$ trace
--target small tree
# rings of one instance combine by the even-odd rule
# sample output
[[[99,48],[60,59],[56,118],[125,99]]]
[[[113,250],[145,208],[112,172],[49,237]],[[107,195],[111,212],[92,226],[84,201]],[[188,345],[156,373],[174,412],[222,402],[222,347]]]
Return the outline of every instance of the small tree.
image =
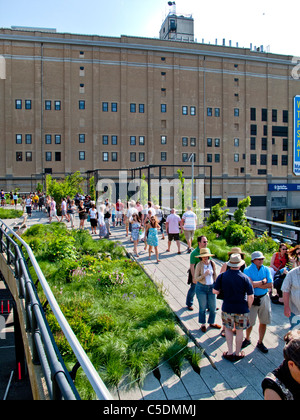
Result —
[[[82,189],[80,185],[84,178],[81,176],[79,170],[73,174],[67,177],[63,180],[58,181],[52,178],[51,175],[48,175],[46,180],[47,190],[47,194],[54,198],[56,202],[58,210],[60,210],[60,206],[62,198],[69,196],[73,198],[76,194],[78,192],[82,193]]]

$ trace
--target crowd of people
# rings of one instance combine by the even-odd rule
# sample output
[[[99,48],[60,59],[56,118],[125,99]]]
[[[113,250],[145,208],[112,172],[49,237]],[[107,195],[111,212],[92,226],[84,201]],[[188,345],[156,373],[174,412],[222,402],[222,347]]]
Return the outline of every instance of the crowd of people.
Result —
[[[54,217],[59,222],[65,221],[75,228],[75,216],[78,215],[80,229],[84,229],[86,220],[90,225],[92,235],[99,234],[99,238],[109,238],[112,229],[118,226],[124,226],[126,235],[133,243],[135,255],[138,259],[142,246],[144,251],[148,251],[149,261],[154,251],[157,263],[161,262],[158,247],[160,234],[163,241],[167,235],[167,252],[171,251],[172,241],[176,243],[177,253],[181,254],[180,232],[184,234],[188,246],[187,251],[190,255],[189,277],[188,282],[190,286],[186,298],[187,310],[194,311],[193,302],[195,294],[199,304],[198,318],[201,332],[205,334],[208,328],[219,329],[222,337],[226,338],[227,350],[223,354],[224,359],[233,362],[245,358],[244,349],[251,344],[252,330],[258,319],[258,339],[255,347],[264,354],[269,352],[264,342],[267,327],[271,322],[272,307],[271,303],[283,305],[284,315],[290,319],[291,332],[285,336],[284,360],[281,366],[266,377],[262,384],[265,399],[300,399],[300,244],[288,249],[287,244],[281,243],[277,252],[273,255],[269,266],[264,265],[265,257],[261,251],[254,251],[251,256],[251,264],[247,267],[244,259],[245,255],[239,247],[233,247],[228,254],[228,261],[222,265],[219,275],[205,236],[199,236],[197,240],[198,246],[192,251],[192,241],[197,225],[197,216],[189,206],[182,216],[177,215],[174,208],[167,217],[160,207],[149,201],[145,206],[132,200],[123,204],[119,198],[116,203],[110,203],[107,199],[96,208],[96,203],[88,196],[76,195],[73,200],[69,197],[63,198],[60,204],[61,216],[57,215],[55,199],[44,195],[30,194],[22,199],[21,204],[30,217],[32,210],[42,210],[44,205],[50,223]],[[221,315],[222,326],[216,323],[217,299],[222,301]]]

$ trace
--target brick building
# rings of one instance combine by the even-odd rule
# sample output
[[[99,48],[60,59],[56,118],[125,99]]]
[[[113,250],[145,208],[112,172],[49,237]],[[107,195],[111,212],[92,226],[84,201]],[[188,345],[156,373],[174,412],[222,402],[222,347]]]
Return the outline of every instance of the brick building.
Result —
[[[121,168],[131,168],[149,165],[161,165],[162,176],[173,177],[176,168],[166,165],[185,165],[193,153],[196,165],[213,165],[213,202],[226,198],[231,209],[235,209],[239,200],[249,195],[252,199],[252,205],[248,214],[280,221],[295,221],[300,219],[300,202],[297,187],[298,178],[293,173],[293,98],[300,93],[300,81],[292,75],[292,57],[242,48],[178,41],[130,37],[113,38],[64,33],[53,31],[0,29],[0,64],[5,65],[5,77],[0,78],[0,187],[8,191],[14,186],[20,186],[22,190],[30,190],[31,180],[47,172],[60,173],[82,172],[106,169],[105,176],[109,177]],[[205,171],[197,168],[195,176],[205,177],[205,199],[209,196],[209,187]],[[185,169],[185,175],[190,176],[190,169]],[[287,186],[278,189],[277,184]]]

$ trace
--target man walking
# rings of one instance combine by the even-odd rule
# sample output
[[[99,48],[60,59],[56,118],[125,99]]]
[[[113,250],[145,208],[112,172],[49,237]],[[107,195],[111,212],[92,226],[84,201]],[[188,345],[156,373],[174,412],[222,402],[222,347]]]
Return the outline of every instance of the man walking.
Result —
[[[294,328],[300,328],[300,271],[300,267],[297,267],[288,272],[285,278],[281,289],[283,293],[284,307],[284,315],[289,318],[292,330]]]
[[[263,265],[265,256],[259,251],[254,251],[251,256],[251,265],[244,270],[244,272],[251,280],[254,290],[254,301],[250,311],[250,326],[246,331],[246,336],[241,347],[244,348],[251,344],[250,335],[254,324],[255,326],[257,315],[259,319],[259,339],[256,347],[265,354],[269,350],[264,346],[263,341],[267,326],[271,321],[271,309],[270,298],[267,290],[272,287],[273,280],[269,268]]]
[[[181,254],[180,249],[179,231],[179,227],[181,220],[179,216],[175,214],[176,210],[174,209],[175,208],[171,209],[171,214],[167,217],[166,222],[166,230],[168,234],[168,247],[167,252],[170,252],[170,248],[172,240],[176,241],[177,246],[178,250],[177,254]]]
[[[230,361],[237,361],[245,356],[244,352],[241,352],[241,348],[243,340],[243,329],[247,329],[249,326],[249,309],[254,301],[253,287],[249,278],[240,271],[240,267],[245,264],[243,259],[242,259],[240,254],[231,254],[230,260],[226,265],[231,268],[225,272],[220,274],[216,280],[213,292],[218,295],[222,290],[223,294],[222,315],[222,321],[225,328],[225,335],[228,348],[227,352],[223,353],[223,357]],[[234,327],[236,331],[236,350],[234,355],[233,348],[233,331]]]
[[[188,310],[192,311],[193,309],[193,301],[195,294],[195,290],[196,284],[193,283],[194,273],[195,275],[195,267],[197,263],[201,260],[197,257],[200,255],[200,249],[205,248],[207,248],[210,254],[210,250],[207,247],[207,245],[208,241],[206,237],[202,235],[197,238],[198,245],[195,249],[190,255],[190,277],[192,281],[192,283],[190,283],[190,288],[187,294],[186,301],[186,305],[188,308]]]
[[[191,253],[192,242],[197,223],[197,217],[195,213],[192,210],[191,206],[187,206],[187,211],[183,214],[181,222],[181,228],[183,228],[186,241],[187,241],[188,249],[187,253]]]

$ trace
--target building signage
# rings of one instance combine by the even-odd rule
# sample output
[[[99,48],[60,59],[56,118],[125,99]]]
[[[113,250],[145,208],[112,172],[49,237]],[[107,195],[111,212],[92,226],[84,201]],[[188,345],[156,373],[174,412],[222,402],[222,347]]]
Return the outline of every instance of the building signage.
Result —
[[[300,95],[298,95],[294,97],[294,151],[293,170],[294,174],[299,176],[300,174]]]
[[[268,191],[300,191],[300,184],[268,184]]]

